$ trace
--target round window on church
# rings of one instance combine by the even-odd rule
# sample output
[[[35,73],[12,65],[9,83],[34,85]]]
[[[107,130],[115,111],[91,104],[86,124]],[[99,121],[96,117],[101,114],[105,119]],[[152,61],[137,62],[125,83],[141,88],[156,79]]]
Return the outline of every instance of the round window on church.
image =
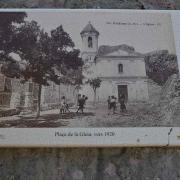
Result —
[[[91,48],[93,47],[92,38],[93,37],[88,37],[88,47]]]

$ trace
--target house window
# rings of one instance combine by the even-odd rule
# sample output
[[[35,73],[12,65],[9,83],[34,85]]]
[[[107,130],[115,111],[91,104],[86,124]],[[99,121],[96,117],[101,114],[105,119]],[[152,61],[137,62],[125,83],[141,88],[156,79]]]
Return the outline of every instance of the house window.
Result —
[[[119,73],[123,73],[123,64],[119,64],[118,67],[118,69]]]
[[[88,47],[91,48],[93,47],[92,41],[92,37],[88,37]]]

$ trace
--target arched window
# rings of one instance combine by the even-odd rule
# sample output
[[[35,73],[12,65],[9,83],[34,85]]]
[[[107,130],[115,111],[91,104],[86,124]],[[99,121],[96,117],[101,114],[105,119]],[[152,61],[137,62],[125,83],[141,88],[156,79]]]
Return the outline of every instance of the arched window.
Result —
[[[93,37],[88,37],[88,47],[91,48],[93,47],[92,38]]]
[[[123,64],[119,64],[118,67],[118,69],[119,73],[123,73]]]

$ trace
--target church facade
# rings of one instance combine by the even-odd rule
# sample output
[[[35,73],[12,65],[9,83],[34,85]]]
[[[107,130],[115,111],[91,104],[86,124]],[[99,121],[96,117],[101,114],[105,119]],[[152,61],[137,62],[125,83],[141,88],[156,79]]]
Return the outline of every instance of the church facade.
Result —
[[[98,47],[98,39],[100,34],[93,26],[90,21],[85,27],[80,34],[82,39],[82,53],[81,51],[82,58],[85,64],[84,76],[88,79],[97,77],[102,80],[100,88],[97,89],[97,99],[100,101],[107,101],[108,96],[112,96],[113,95],[118,98],[124,93],[127,102],[142,101],[146,101],[149,99],[148,92],[148,79],[146,75],[145,61],[143,55],[135,51],[134,48],[127,45],[122,45],[112,46],[106,45]],[[88,96],[89,100],[93,100],[93,90],[89,85],[85,84],[82,88],[81,93]]]

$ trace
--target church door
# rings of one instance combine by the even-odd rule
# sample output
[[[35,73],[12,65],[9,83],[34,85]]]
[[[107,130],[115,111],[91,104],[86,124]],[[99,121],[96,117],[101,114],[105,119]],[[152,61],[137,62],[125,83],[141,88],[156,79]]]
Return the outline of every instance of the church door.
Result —
[[[125,96],[125,100],[127,103],[128,99],[128,92],[127,85],[118,85],[118,101],[120,97],[123,93]]]

